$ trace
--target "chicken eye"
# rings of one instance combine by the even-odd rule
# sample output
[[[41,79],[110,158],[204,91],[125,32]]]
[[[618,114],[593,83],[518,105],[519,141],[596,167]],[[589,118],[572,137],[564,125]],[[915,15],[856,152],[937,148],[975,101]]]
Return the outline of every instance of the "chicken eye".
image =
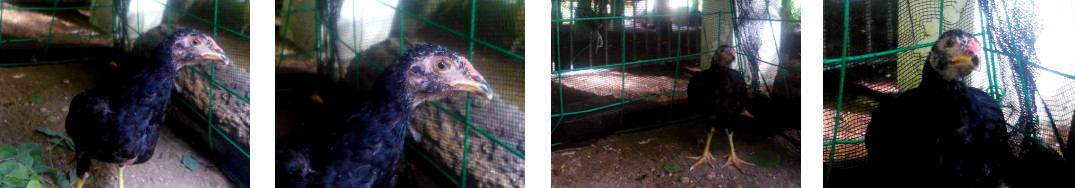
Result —
[[[955,46],[955,41],[953,40],[948,40],[946,45],[947,47],[951,47]]]
[[[447,68],[448,67],[446,62],[443,60],[438,60],[436,66],[439,72],[440,71],[445,71]]]
[[[192,45],[199,45],[201,43],[200,40],[201,39],[194,39],[191,41]]]

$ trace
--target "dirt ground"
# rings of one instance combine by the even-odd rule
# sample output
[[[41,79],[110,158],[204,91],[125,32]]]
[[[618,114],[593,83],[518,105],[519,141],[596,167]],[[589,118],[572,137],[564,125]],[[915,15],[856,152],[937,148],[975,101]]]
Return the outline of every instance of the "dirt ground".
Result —
[[[552,187],[801,187],[800,179],[801,151],[795,146],[781,137],[773,135],[767,136],[738,134],[734,134],[737,155],[747,161],[757,164],[757,166],[744,166],[745,173],[741,173],[732,166],[722,167],[726,160],[719,158],[715,160],[712,168],[703,164],[691,170],[690,166],[696,161],[686,157],[700,155],[703,149],[706,135],[702,130],[702,121],[696,120],[646,131],[614,135],[602,138],[585,147],[552,151]],[[730,153],[726,135],[719,133],[713,135],[710,151],[716,158]],[[681,172],[669,173],[664,170],[667,163],[673,163],[683,168]]]
[[[0,67],[0,123],[0,145],[17,145],[23,143],[36,143],[46,151],[42,163],[63,172],[69,171],[75,167],[72,150],[49,145],[47,136],[36,131],[37,127],[44,127],[66,133],[64,124],[70,100],[79,93],[87,89],[103,84],[101,76],[95,73],[111,68],[106,63],[76,63],[20,67]],[[156,155],[146,163],[128,166],[124,173],[126,187],[236,187],[227,177],[205,157],[199,154],[186,142],[182,140],[167,126],[162,128],[156,149]],[[118,165],[94,162],[91,174],[93,180],[86,187],[116,187]],[[190,152],[203,163],[200,168],[190,171],[181,162],[181,156]],[[32,96],[40,96],[45,102],[35,105],[28,100]],[[54,186],[54,175],[44,174],[46,181]]]

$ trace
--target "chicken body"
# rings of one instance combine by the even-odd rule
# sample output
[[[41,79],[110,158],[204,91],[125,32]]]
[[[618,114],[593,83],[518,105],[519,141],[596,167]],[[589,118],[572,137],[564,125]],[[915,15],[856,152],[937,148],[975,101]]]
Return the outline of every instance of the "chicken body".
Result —
[[[712,138],[712,134],[717,131],[718,126],[724,128],[731,146],[731,153],[727,156],[728,160],[725,165],[731,164],[742,171],[741,164],[754,165],[736,157],[732,138],[733,133],[727,128],[736,128],[744,125],[744,117],[753,117],[750,113],[746,111],[746,105],[749,99],[749,90],[742,75],[738,71],[731,69],[730,65],[735,56],[734,49],[726,44],[717,48],[716,55],[713,60],[712,67],[693,77],[688,85],[689,104],[704,118],[707,135],[707,141],[702,155],[697,157],[689,157],[698,160],[691,168],[707,162],[711,167],[714,157],[709,153],[709,148]]]
[[[866,145],[869,153],[868,160],[878,184],[888,186],[967,187],[997,187],[1011,152],[1008,145],[1008,133],[1001,109],[991,97],[981,90],[967,85],[963,79],[979,65],[980,48],[975,38],[963,31],[951,30],[944,33],[933,46],[924,66],[922,80],[918,87],[904,92],[892,101],[884,103],[874,111],[866,133]]]
[[[179,29],[155,49],[154,63],[148,63],[146,67],[132,78],[120,84],[91,89],[77,95],[70,104],[70,111],[66,118],[66,129],[76,146],[77,172],[79,176],[78,187],[88,177],[92,159],[109,163],[117,163],[121,165],[140,164],[152,158],[159,133],[159,126],[164,123],[166,109],[176,75],[179,68],[185,65],[206,61],[227,62],[226,56],[211,38],[193,29]],[[120,183],[122,188],[122,171],[120,171]]]
[[[470,64],[467,60],[446,48],[433,44],[418,46],[409,50],[394,64],[386,68],[375,84],[371,98],[359,111],[346,120],[323,131],[308,132],[285,136],[278,139],[276,153],[277,185],[289,187],[392,187],[396,184],[395,173],[404,145],[409,123],[415,113],[416,108],[427,99],[433,99],[461,92],[472,92],[491,99],[492,93],[484,79]]]

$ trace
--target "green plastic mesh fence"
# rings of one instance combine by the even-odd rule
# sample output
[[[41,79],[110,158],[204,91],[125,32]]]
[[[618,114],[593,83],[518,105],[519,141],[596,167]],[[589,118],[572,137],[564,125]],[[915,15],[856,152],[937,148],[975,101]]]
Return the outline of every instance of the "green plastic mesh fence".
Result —
[[[400,186],[485,187],[522,187],[524,183],[524,62],[524,15],[523,2],[507,0],[469,1],[337,0],[317,1],[277,1],[276,63],[278,107],[277,137],[300,131],[303,119],[282,120],[278,118],[302,117],[303,100],[314,98],[325,103],[360,104],[382,70],[396,61],[405,50],[418,44],[436,43],[466,56],[492,87],[495,97],[489,100],[467,95],[454,96],[420,105],[415,117],[410,124],[410,132],[405,157],[408,162],[401,168],[400,179],[413,181],[399,181]],[[280,100],[281,97],[300,100]]]
[[[552,139],[554,147],[596,137],[664,126],[697,118],[696,112],[687,111],[686,105],[687,99],[686,88],[691,77],[710,67],[709,62],[717,46],[726,44],[736,48],[737,58],[732,67],[743,73],[750,87],[767,96],[776,91],[790,97],[798,97],[799,63],[797,58],[799,42],[797,37],[787,37],[792,33],[797,33],[799,20],[794,6],[782,6],[790,1],[745,0],[735,1],[695,0],[689,1],[629,0],[625,1],[553,1],[553,35],[552,110]]]
[[[824,159],[827,172],[848,172],[865,167],[866,148],[864,142],[865,131],[873,110],[879,105],[878,101],[893,97],[901,91],[917,87],[925,57],[936,39],[944,30],[959,29],[972,33],[983,45],[984,65],[970,75],[969,84],[990,93],[1002,108],[1012,136],[1011,145],[1018,146],[1025,136],[1059,151],[1070,127],[1075,103],[1070,98],[1075,90],[1075,69],[1062,51],[1037,47],[1041,45],[1051,46],[1067,39],[1054,28],[1075,22],[1075,8],[1068,2],[1042,2],[999,0],[986,0],[844,1],[830,0],[824,4],[824,126]]]
[[[195,148],[206,154],[231,179],[241,187],[248,187],[249,177],[249,1],[243,0],[218,1],[214,0],[132,0],[128,1],[88,0],[20,1],[0,1],[0,32],[0,66],[29,66],[62,63],[79,63],[112,62],[125,73],[138,68],[148,59],[157,43],[177,28],[194,28],[213,37],[229,57],[230,65],[225,66],[207,65],[192,65],[180,70],[176,83],[178,92],[173,93],[172,112],[167,119],[175,126],[175,131],[195,144]]]
[[[0,6],[0,18],[6,18],[8,24],[0,25],[0,29],[3,33],[0,37],[0,48],[4,49],[0,58],[0,65],[7,66],[35,65],[96,60],[100,61],[110,57],[104,55],[92,55],[96,54],[107,54],[111,46],[110,32],[91,29],[84,23],[88,20],[72,20],[66,18],[74,16],[69,13],[73,10],[81,10],[111,7],[110,5],[95,6],[86,4],[71,5],[64,1],[61,8],[61,1],[38,2],[34,1],[4,1]],[[80,57],[74,58],[58,56],[54,54],[73,54]],[[28,22],[35,23],[32,25],[11,23],[13,22],[23,23]],[[49,56],[50,50],[53,56]],[[71,22],[82,22],[77,24]]]

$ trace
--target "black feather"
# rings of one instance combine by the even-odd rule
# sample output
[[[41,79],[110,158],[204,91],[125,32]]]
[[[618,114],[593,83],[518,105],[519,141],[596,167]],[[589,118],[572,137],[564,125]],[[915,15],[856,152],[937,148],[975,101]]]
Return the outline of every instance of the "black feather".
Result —
[[[736,122],[742,118],[737,114],[745,110],[747,102],[749,98],[749,90],[742,75],[737,71],[726,66],[722,66],[718,63],[714,63],[712,67],[691,78],[687,88],[689,104],[706,120],[706,132],[715,129],[716,121],[731,122]],[[727,123],[726,126],[736,126],[742,124],[736,123]],[[716,115],[715,119],[709,118]]]

